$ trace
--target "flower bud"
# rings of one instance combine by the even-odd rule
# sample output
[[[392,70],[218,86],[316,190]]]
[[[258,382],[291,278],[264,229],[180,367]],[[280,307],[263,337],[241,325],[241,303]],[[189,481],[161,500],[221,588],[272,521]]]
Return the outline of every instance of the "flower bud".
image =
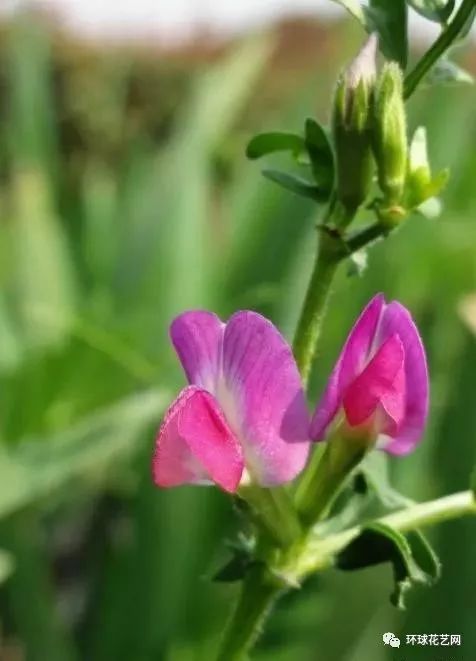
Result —
[[[376,72],[376,59],[377,39],[376,35],[371,35],[363,48],[338,81],[334,99],[333,118],[333,133],[336,155],[337,177],[337,197],[344,207],[348,215],[352,215],[367,197],[372,178],[373,168],[373,159],[371,149],[371,132],[372,110]]]
[[[402,72],[398,64],[393,62],[385,64],[377,86],[375,106],[375,116],[373,136],[373,145],[375,158],[377,165],[379,185],[389,204],[398,204],[401,198],[405,182],[408,150],[406,127],[406,116],[403,95],[403,77]]]

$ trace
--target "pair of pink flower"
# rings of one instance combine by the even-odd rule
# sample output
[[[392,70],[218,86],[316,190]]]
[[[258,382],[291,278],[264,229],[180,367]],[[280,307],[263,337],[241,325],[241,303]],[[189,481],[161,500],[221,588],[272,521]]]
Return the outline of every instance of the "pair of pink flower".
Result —
[[[379,447],[394,455],[405,454],[412,450],[422,435],[428,411],[428,378],[424,349],[417,329],[408,311],[398,302],[385,303],[383,295],[377,295],[367,306],[355,324],[332,372],[322,398],[310,420],[298,370],[289,345],[270,321],[256,313],[248,311],[236,312],[225,325],[215,314],[204,311],[185,312],[173,321],[171,328],[171,338],[190,384],[179,395],[167,412],[158,434],[153,461],[154,482],[160,487],[169,487],[187,483],[215,483],[227,492],[236,492],[241,482],[250,481],[268,487],[291,481],[306,465],[311,441],[324,441],[331,426],[340,425],[363,432]]]

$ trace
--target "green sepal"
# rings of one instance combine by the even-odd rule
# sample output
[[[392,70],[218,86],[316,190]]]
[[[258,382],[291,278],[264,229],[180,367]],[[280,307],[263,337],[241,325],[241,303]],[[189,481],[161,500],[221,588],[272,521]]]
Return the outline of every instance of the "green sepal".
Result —
[[[303,138],[296,134],[288,132],[279,132],[266,132],[255,135],[249,142],[246,148],[246,156],[250,159],[257,159],[269,154],[278,152],[287,151],[291,152],[297,159],[305,148],[305,142]]]

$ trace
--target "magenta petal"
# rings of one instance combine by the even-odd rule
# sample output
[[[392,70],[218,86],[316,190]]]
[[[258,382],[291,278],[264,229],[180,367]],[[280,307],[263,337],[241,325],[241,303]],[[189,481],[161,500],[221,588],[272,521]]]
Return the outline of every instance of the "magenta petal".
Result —
[[[223,347],[223,383],[217,394],[228,421],[241,440],[245,456],[245,463],[252,477],[263,486],[270,486],[291,480],[301,471],[306,462],[309,449],[308,433],[309,419],[299,373],[290,348],[273,324],[257,313],[245,311],[232,315],[226,326]]]
[[[349,386],[343,398],[343,404],[348,423],[352,426],[362,425],[370,420],[374,416],[373,425],[378,424],[380,428],[375,432],[395,433],[403,420],[405,407],[405,385],[403,372],[405,355],[402,343],[396,334],[386,340],[362,372]]]
[[[188,483],[201,483],[210,479],[226,491],[234,492],[238,487],[244,467],[241,447],[236,437],[230,429],[216,400],[207,392],[194,386],[190,386],[184,389],[173,403],[166,414],[158,434],[153,461],[153,470],[154,482],[160,487],[170,487]]]
[[[337,362],[332,372],[322,397],[316,408],[311,425],[311,439],[319,441],[324,439],[328,427],[332,421],[341,405],[344,391],[353,380],[363,369],[369,357],[385,302],[382,294],[378,294],[367,305],[354,325],[349,335]]]
[[[405,415],[395,438],[390,438],[387,443],[382,445],[385,450],[392,454],[398,455],[405,454],[411,451],[422,437],[428,414],[429,400],[429,392],[428,373],[425,352],[419,333],[407,309],[398,302],[392,302],[387,307],[383,315],[379,331],[379,335],[383,341],[394,333],[398,333],[405,351],[405,361],[404,366],[406,390]]]
[[[179,357],[190,384],[195,384],[213,392],[216,384],[220,367],[223,334],[225,326],[217,316],[211,312],[198,310],[183,313],[172,322],[170,330],[171,339]]]

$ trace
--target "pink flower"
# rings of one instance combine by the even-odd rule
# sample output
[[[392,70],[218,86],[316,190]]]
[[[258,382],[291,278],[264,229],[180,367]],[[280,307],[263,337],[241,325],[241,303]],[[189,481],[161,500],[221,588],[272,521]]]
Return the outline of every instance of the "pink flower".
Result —
[[[428,378],[425,352],[417,329],[408,311],[397,301],[386,304],[383,295],[379,294],[371,300],[353,327],[329,379],[327,386],[314,414],[311,425],[311,438],[317,441],[323,440],[331,424],[344,418],[349,429],[364,430],[379,447],[394,455],[401,455],[410,452],[421,438],[425,425],[428,412]]]
[[[309,419],[299,374],[290,348],[273,324],[259,314],[248,311],[236,312],[225,325],[215,314],[205,311],[191,311],[178,316],[171,325],[171,338],[190,385],[182,390],[167,412],[158,434],[153,461],[153,476],[157,486],[168,487],[189,483],[215,483],[226,491],[235,492],[241,481],[249,479],[263,486],[272,486],[292,480],[305,466],[309,449]]]

